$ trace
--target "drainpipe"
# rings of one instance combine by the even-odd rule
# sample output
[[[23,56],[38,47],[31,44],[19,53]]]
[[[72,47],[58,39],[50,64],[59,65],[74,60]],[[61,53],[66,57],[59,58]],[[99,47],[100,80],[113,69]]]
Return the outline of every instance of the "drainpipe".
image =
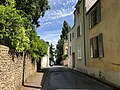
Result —
[[[85,0],[83,0],[83,17],[84,29],[84,59],[85,67],[87,63],[86,58],[86,26],[85,28],[86,24],[85,17],[85,11],[86,9],[85,4]]]

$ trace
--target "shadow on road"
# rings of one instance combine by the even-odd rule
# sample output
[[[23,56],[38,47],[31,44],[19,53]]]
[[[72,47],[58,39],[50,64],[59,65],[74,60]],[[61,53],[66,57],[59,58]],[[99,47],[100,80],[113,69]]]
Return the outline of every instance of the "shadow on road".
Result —
[[[41,85],[42,87],[46,87],[48,85],[48,81],[47,81],[49,77],[50,72],[49,68],[44,68],[43,71],[44,74],[43,75],[42,82],[41,80]]]

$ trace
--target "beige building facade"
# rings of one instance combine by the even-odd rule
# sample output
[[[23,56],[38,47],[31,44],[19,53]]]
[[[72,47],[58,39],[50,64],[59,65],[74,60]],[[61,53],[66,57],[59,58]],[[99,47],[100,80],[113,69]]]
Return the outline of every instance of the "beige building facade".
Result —
[[[47,54],[45,55],[43,55],[45,56],[41,58],[41,66],[42,70],[44,68],[49,68],[50,66],[50,62],[49,57],[50,49],[49,51],[50,47],[48,44],[47,50]]]
[[[70,67],[75,69],[79,71],[81,71],[87,73],[86,65],[85,46],[85,39],[84,41],[85,37],[84,39],[85,35],[84,37],[85,33],[85,23],[84,25],[85,19],[84,20],[85,9],[84,11],[85,7],[84,9],[85,5],[85,1],[83,0],[79,0],[76,5],[75,7],[74,16],[74,25],[72,29],[68,34],[69,40],[69,63]]]
[[[75,32],[75,28],[74,26],[71,30],[71,31],[68,32],[68,67],[71,68],[75,68],[75,54],[76,48],[74,44],[72,43],[75,43],[75,37],[74,39],[75,34],[76,30]]]
[[[64,51],[64,54],[63,55],[67,57],[63,60],[63,65],[66,66],[68,66],[68,40],[64,40],[64,49],[63,47]]]
[[[86,21],[87,39],[87,60],[88,74],[92,75],[92,76],[114,83],[112,84],[120,85],[120,49],[119,50],[120,44],[120,38],[119,40],[120,33],[119,35],[120,29],[120,9],[119,11],[120,5],[120,0],[109,0],[109,3],[108,0],[97,0],[94,4],[88,11],[86,14],[87,16]]]
[[[75,58],[76,56],[75,61],[75,69],[79,71],[81,71],[87,73],[86,65],[86,61],[85,46],[85,23],[84,25],[85,21],[85,16],[84,18],[85,14],[85,7],[84,9],[85,5],[85,0],[79,0],[75,7],[76,9],[74,13],[75,19],[75,32],[76,30],[75,34],[76,34],[75,38],[75,42],[72,44],[76,45],[74,47],[76,48],[75,53],[76,53]]]
[[[109,0],[109,3],[108,0],[79,0],[77,4],[76,5],[74,13],[74,25],[70,32],[68,34],[68,67],[71,68],[78,70],[78,71],[86,73],[101,80],[109,82],[116,85],[120,86],[120,57],[119,55],[120,51],[119,46],[120,48],[120,38],[119,40],[120,33],[119,35],[120,29],[120,9],[119,11],[120,4],[120,0]],[[85,11],[85,15],[84,13]],[[79,35],[78,33],[79,31]]]

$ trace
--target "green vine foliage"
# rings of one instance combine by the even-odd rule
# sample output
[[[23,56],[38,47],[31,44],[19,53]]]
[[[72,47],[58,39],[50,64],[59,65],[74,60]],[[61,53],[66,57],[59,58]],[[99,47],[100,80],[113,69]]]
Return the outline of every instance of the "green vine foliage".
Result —
[[[1,0],[0,3],[0,44],[5,45],[13,49],[17,52],[29,51],[29,52],[34,59],[37,60],[43,56],[47,53],[47,44],[37,36],[37,34],[33,27],[31,20],[28,19],[28,16],[24,16],[25,11],[19,10],[15,7],[16,5],[16,4],[15,0]]]
[[[30,44],[30,49],[28,51],[30,52],[32,56],[35,60],[39,60],[39,58],[43,57],[46,53],[47,55],[47,48],[48,46],[46,42],[42,40],[41,40],[39,36],[36,35],[38,34],[34,31],[31,31]]]

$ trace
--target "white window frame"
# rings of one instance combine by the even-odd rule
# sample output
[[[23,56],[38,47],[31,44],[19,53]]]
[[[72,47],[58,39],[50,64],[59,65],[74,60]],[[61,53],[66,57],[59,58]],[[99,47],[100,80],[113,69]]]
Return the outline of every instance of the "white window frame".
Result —
[[[82,24],[80,22],[80,36],[82,36]]]
[[[78,60],[82,60],[82,50],[80,45],[78,45]]]

